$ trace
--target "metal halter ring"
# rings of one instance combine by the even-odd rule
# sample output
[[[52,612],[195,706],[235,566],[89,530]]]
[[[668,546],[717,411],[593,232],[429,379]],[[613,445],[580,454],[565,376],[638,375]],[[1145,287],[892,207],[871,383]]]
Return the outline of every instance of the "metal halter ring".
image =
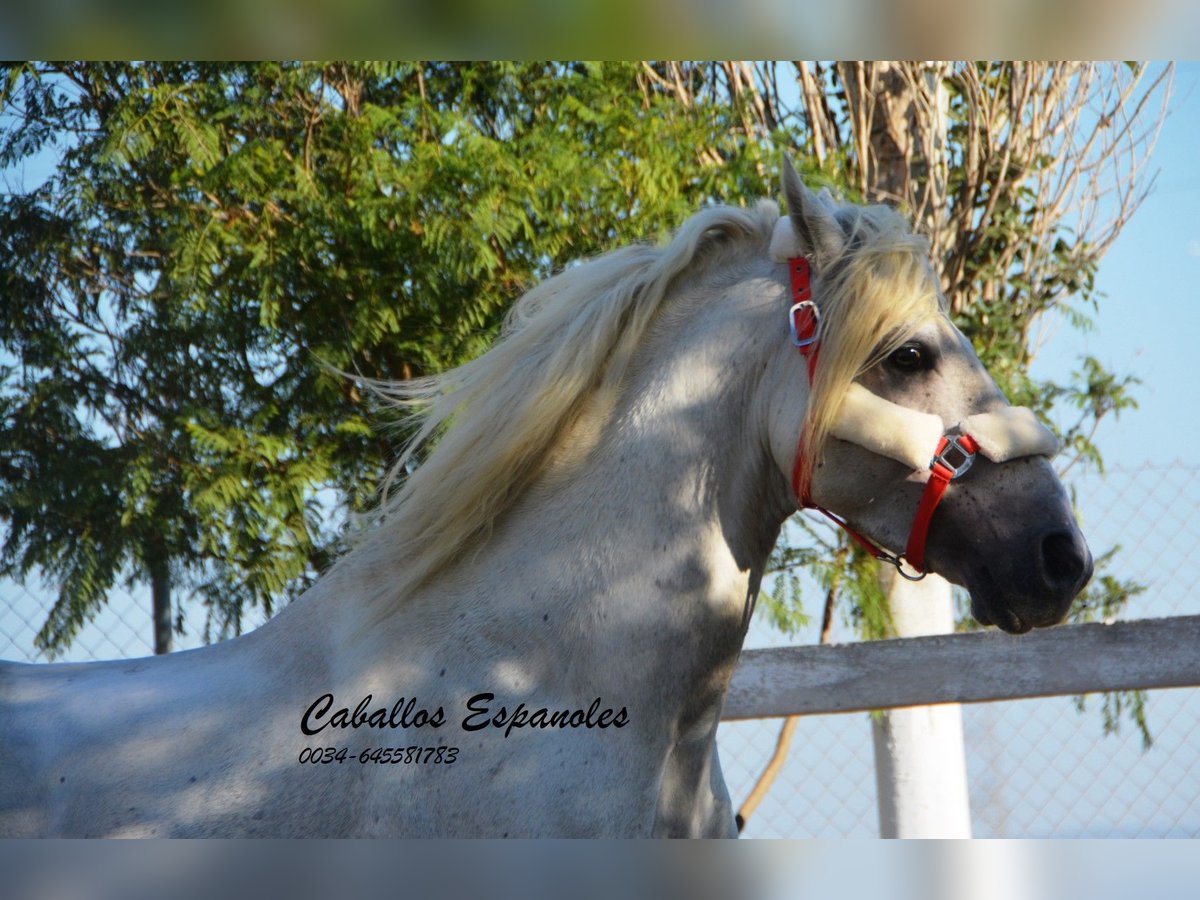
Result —
[[[799,348],[804,348],[816,343],[820,339],[821,322],[819,309],[813,300],[805,300],[793,304],[789,311],[789,325],[792,343]],[[806,309],[810,311],[814,324],[811,336],[804,338],[799,337],[797,326],[797,314]]]
[[[922,580],[926,577],[927,572],[919,572],[915,575],[910,575],[904,571],[903,565],[909,562],[902,555],[893,556],[884,552],[874,554],[875,559],[895,566],[898,574],[905,579],[911,582],[918,582]]]

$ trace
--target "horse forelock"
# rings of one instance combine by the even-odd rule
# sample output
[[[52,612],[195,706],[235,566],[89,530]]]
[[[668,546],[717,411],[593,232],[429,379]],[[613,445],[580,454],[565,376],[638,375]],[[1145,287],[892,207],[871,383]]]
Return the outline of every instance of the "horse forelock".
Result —
[[[841,257],[825,263],[824,271],[815,272],[814,295],[822,317],[820,355],[808,401],[801,452],[802,479],[807,482],[838,415],[841,404],[854,379],[901,345],[916,329],[943,311],[943,301],[930,263],[928,240],[914,233],[903,217],[885,206],[841,206],[836,215],[847,236]]]
[[[570,267],[534,287],[515,303],[494,346],[475,360],[437,376],[396,383],[374,383],[370,386],[385,402],[405,409],[414,434],[385,480],[381,501],[370,527],[359,536],[360,550],[388,564],[389,582],[379,588],[386,597],[368,621],[375,621],[479,540],[543,470],[560,442],[600,390],[619,385],[659,310],[667,303],[680,276],[728,261],[730,253],[763,256],[780,211],[772,201],[764,201],[752,210],[717,205],[694,214],[664,246],[632,245]]]

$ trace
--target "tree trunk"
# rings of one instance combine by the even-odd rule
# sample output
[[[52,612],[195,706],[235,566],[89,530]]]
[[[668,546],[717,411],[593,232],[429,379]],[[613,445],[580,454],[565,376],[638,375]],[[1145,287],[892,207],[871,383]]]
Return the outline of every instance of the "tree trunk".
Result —
[[[170,588],[169,561],[164,549],[156,548],[152,555],[148,560],[151,582],[153,626],[154,632],[154,654],[159,655],[171,652],[173,629]]]
[[[936,233],[936,225],[943,213],[946,184],[942,176],[949,105],[941,70],[924,63],[859,63],[847,70],[857,86],[849,95],[860,130],[859,140],[871,198],[901,204],[923,196],[911,211],[920,230]],[[881,837],[962,838],[971,837],[970,813],[960,706],[948,705],[890,710],[872,720]],[[949,583],[933,574],[918,584],[906,581],[884,566],[881,575],[897,637],[910,637],[954,631],[952,594]]]

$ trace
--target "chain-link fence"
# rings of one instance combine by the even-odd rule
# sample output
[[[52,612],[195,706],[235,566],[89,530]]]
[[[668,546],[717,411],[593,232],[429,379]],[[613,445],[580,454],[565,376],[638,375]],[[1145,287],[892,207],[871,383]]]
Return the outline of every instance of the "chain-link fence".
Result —
[[[1153,690],[1146,697],[1146,716],[1154,745],[1144,750],[1140,732],[1124,713],[1117,733],[1105,736],[1099,698],[1089,698],[1082,713],[1073,698],[1064,697],[979,704],[963,708],[973,830],[978,837],[1200,836],[1200,689]],[[1085,532],[1095,554],[1119,547],[1108,570],[1147,587],[1123,614],[1127,619],[1200,613],[1200,602],[1192,592],[1200,574],[1200,465],[1148,466],[1072,477]],[[746,828],[746,837],[870,837],[878,833],[872,739],[868,715],[804,717],[797,726],[787,764]],[[150,653],[150,603],[148,593],[120,593],[81,633],[63,659],[75,661]],[[722,724],[719,737],[723,767],[735,804],[746,796],[775,747],[778,719]],[[42,661],[32,642],[49,606],[48,594],[0,581],[0,658]],[[815,634],[787,639],[756,622],[746,646],[815,642]],[[197,645],[203,630],[203,611],[190,611],[178,649]],[[840,623],[833,639],[852,640],[854,636]]]
[[[131,590],[116,588],[110,593],[108,603],[85,624],[69,647],[52,659],[56,662],[77,662],[146,656],[153,653],[152,605],[149,589]],[[54,592],[0,579],[0,659],[33,662],[52,661],[36,647],[35,639],[54,604]],[[206,620],[206,610],[198,604],[183,605],[180,610],[183,615],[183,631],[173,636],[172,649],[177,651],[203,646]],[[248,610],[242,626],[249,631],[266,620],[260,610]]]

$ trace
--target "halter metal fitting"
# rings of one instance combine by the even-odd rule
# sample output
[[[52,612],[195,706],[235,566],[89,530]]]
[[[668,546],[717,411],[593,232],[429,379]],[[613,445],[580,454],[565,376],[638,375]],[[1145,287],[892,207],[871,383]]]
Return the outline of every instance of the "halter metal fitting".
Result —
[[[789,324],[792,343],[797,347],[803,349],[815,344],[820,340],[821,324],[819,309],[813,300],[803,300],[792,305],[789,311]],[[806,311],[809,318],[805,319]]]
[[[978,445],[969,435],[947,435],[942,438],[930,463],[930,468],[940,465],[949,471],[951,480],[959,477],[964,474],[970,469],[974,462]]]

